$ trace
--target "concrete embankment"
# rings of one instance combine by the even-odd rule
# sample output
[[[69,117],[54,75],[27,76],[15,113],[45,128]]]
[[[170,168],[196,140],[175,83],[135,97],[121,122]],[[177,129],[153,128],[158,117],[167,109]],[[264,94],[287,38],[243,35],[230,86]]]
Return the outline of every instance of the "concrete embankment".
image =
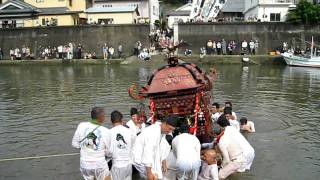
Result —
[[[102,57],[102,47],[105,43],[109,46],[114,47],[116,53],[120,43],[123,47],[123,51],[126,56],[131,55],[136,42],[140,40],[143,46],[148,46],[149,40],[148,41],[149,29],[150,29],[148,25],[138,25],[122,24],[124,25],[88,26],[72,26],[50,27],[24,28],[8,29],[0,29],[0,46],[4,53],[4,58],[9,58],[9,50],[13,48],[22,48],[23,46],[30,47],[31,51],[35,57],[39,57],[45,47],[56,47],[60,45],[66,45],[73,42],[76,47],[80,42],[83,47],[83,52],[88,52],[92,53],[95,52],[98,57]]]
[[[298,25],[287,23],[263,22],[257,23],[245,22],[243,23],[193,23],[179,24],[177,29],[179,30],[174,32],[177,39],[186,41],[191,45],[187,48],[192,49],[193,53],[199,53],[201,47],[206,46],[207,41],[210,40],[220,41],[224,38],[226,42],[232,41],[236,41],[236,48],[233,53],[240,54],[241,42],[244,41],[257,40],[258,42],[257,54],[262,55],[268,54],[270,52],[282,48],[284,42],[288,42],[289,47],[295,47],[306,48],[306,44],[305,41],[311,41],[311,37],[313,36],[316,43],[320,41],[320,25]]]
[[[142,61],[136,57],[131,57],[124,59],[114,59],[110,60],[96,59],[85,59],[63,60],[59,59],[41,60],[1,60],[0,65],[51,65],[68,64],[72,65],[85,64],[89,65],[116,64],[126,65],[158,63],[165,63],[165,55],[154,55],[151,62],[146,62]],[[185,62],[195,63],[200,64],[240,64],[244,63],[242,58],[247,58],[250,60],[245,64],[265,65],[280,64],[284,64],[284,62],[280,56],[259,55],[253,56],[228,55],[221,56],[217,55],[210,56],[206,56],[202,58],[198,55],[191,56],[181,56],[181,60]]]
[[[13,60],[15,61],[9,60],[2,60],[0,61],[0,65],[58,65],[62,64],[69,65],[67,64],[74,65],[86,64],[88,65],[115,64],[119,64],[124,61],[119,59],[113,60],[94,59],[79,59],[67,60],[55,59],[51,59],[49,60]]]
[[[195,56],[183,57],[182,60],[188,62],[196,63],[213,64],[243,64],[241,63],[260,65],[267,65],[284,64],[284,62],[281,56],[260,55],[245,56],[239,55],[238,55],[213,55],[209,56],[205,56],[202,60],[199,56]],[[247,58],[249,62],[243,62],[243,58]]]

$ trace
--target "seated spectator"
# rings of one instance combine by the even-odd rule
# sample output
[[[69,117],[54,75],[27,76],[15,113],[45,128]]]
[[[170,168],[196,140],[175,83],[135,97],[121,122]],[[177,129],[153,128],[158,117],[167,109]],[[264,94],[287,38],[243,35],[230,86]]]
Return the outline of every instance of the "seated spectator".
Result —
[[[188,49],[186,49],[185,52],[185,56],[191,56],[192,54],[192,50]]]

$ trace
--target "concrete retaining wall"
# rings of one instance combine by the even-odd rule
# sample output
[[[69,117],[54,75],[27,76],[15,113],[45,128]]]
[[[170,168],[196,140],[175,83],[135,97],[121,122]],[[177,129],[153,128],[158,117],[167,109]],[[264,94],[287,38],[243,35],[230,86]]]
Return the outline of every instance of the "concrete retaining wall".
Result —
[[[86,52],[91,51],[95,51],[99,57],[102,55],[102,47],[104,43],[112,46],[116,49],[119,43],[124,46],[124,51],[127,56],[132,54],[133,47],[136,41],[140,40],[143,45],[148,45],[149,25],[108,25],[106,26],[86,26],[64,27],[50,27],[28,28],[6,29],[0,29],[0,47],[4,49],[5,58],[8,58],[10,48],[21,48],[23,45],[31,47],[31,49],[37,56],[39,47],[51,46],[56,46],[72,42],[76,44],[82,43]],[[259,41],[259,45],[258,54],[265,54],[276,49],[276,48],[281,47],[283,42],[286,41],[290,44],[296,46],[304,47],[303,39],[309,41],[313,35],[316,43],[320,41],[320,25],[310,26],[296,25],[284,23],[203,23],[201,24],[179,24],[178,28],[178,36],[179,40],[183,39],[189,42],[194,53],[199,53],[200,47],[205,46],[208,40],[221,40],[223,37],[227,42],[233,40],[237,42],[238,50],[240,49],[241,43],[244,39],[248,41],[252,39]]]
[[[132,52],[135,42],[140,40],[144,46],[148,43],[149,25],[108,25],[106,26],[86,26],[64,27],[50,27],[28,28],[6,29],[0,29],[0,47],[3,48],[5,58],[8,58],[10,48],[20,48],[24,45],[30,47],[33,52],[39,47],[50,46],[52,47],[71,42],[77,44],[82,43],[84,47],[84,51],[95,51],[99,57],[102,53],[102,47],[104,43],[113,46],[116,50],[119,43],[123,45],[125,54],[128,55],[132,54]]]
[[[251,39],[259,41],[259,45],[258,54],[266,54],[271,51],[274,51],[276,48],[281,47],[284,41],[288,42],[290,46],[291,45],[305,47],[305,45],[302,40],[311,41],[311,36],[314,36],[315,42],[320,42],[320,25],[310,26],[296,25],[285,23],[202,23],[200,24],[179,24],[178,30],[179,28],[178,34],[179,40],[185,40],[192,45],[190,46],[194,53],[199,53],[200,47],[205,46],[209,39],[214,40],[220,40],[224,38],[227,42],[227,43],[232,40],[236,41],[239,51],[242,40],[250,41]]]

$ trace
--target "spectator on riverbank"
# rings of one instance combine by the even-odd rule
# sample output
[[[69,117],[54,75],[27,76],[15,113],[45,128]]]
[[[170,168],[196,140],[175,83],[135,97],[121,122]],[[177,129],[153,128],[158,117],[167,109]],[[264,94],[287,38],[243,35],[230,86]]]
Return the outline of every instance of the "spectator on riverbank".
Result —
[[[115,51],[113,47],[111,47],[113,46],[109,47],[108,52],[109,52],[109,56],[108,59],[113,59],[114,51]]]
[[[184,54],[186,55],[184,56],[191,56],[192,54],[192,50],[188,49],[186,49]]]
[[[139,40],[137,43],[137,47],[138,53],[139,55],[142,49],[142,44]]]
[[[16,48],[14,51],[14,55],[16,60],[21,60],[21,53],[19,48]]]
[[[44,50],[43,55],[44,59],[47,60],[50,55],[49,54],[49,49],[47,46]]]
[[[231,40],[228,44],[227,48],[229,56],[230,55],[234,54],[233,53],[233,47],[232,42]]]
[[[31,58],[31,51],[29,47],[26,47],[26,51],[25,58],[28,60],[32,59]]]
[[[256,38],[255,43],[255,53],[258,54],[259,44],[259,42]]]
[[[141,53],[140,53],[138,57],[142,60],[146,61],[150,61],[151,59],[151,57],[149,52],[145,47]]]
[[[241,48],[242,48],[241,51],[242,49],[242,54],[246,54],[247,52],[248,44],[246,40],[245,39],[242,43]]]
[[[106,43],[105,43],[102,48],[103,55],[103,59],[107,59],[108,57],[108,49],[109,49]]]
[[[142,45],[143,44],[139,41],[137,41],[134,48],[134,55],[139,56],[141,51]]]
[[[93,59],[97,59],[96,53],[94,52],[93,51],[91,59],[92,58]]]
[[[283,52],[287,52],[288,50],[288,43],[287,42],[283,42],[283,50],[282,48]]]
[[[120,43],[117,50],[118,52],[118,58],[122,58],[123,54],[123,47]]]
[[[252,39],[249,43],[250,54],[253,55],[255,55],[255,43]]]
[[[216,54],[217,52],[217,45],[216,41],[213,41],[213,45],[212,54]]]
[[[222,45],[220,41],[218,41],[217,44],[217,54],[220,55],[222,54]]]
[[[73,44],[71,43],[69,43],[67,47],[67,59],[69,60],[73,59]]]
[[[15,59],[14,50],[12,49],[11,48],[9,52],[10,56],[10,59],[13,60]]]
[[[61,59],[63,58],[63,46],[61,45],[59,45],[57,49],[58,49],[58,58]]]
[[[22,58],[23,60],[26,56],[26,47],[23,45],[21,49]]]
[[[205,57],[207,53],[206,54],[206,49],[207,48],[203,47],[201,48],[200,49],[200,59],[201,59]]]
[[[76,54],[78,56],[75,58],[80,59],[82,58],[82,55],[83,47],[81,43],[79,43],[77,47],[77,48],[76,52],[77,50]]]
[[[206,50],[209,56],[210,54],[211,56],[213,48],[213,44],[211,40],[210,39],[207,43],[206,47],[208,48]]]
[[[227,54],[227,45],[225,40],[223,38],[221,44],[222,50],[222,54],[225,55]]]

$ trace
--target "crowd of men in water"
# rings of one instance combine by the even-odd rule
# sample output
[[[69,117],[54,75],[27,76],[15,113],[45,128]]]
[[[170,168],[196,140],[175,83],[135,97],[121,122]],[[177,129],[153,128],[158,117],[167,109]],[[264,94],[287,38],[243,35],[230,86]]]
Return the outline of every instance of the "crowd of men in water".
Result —
[[[138,175],[135,179],[158,180],[156,179],[171,180],[177,179],[180,180],[188,179],[195,180],[215,180],[224,179],[233,174],[250,170],[255,154],[254,150],[243,134],[244,132],[255,133],[254,123],[246,118],[241,118],[239,123],[236,113],[232,111],[232,106],[231,102],[226,102],[224,107],[221,109],[218,103],[213,103],[211,109],[211,116],[213,135],[212,142],[201,144],[197,137],[189,133],[191,128],[187,123],[181,123],[179,117],[175,115],[168,116],[163,120],[152,123],[144,114],[135,108],[131,108],[130,112],[131,118],[128,122],[124,121],[122,113],[116,110],[111,113],[110,118],[112,125],[110,129],[102,125],[105,123],[105,116],[104,109],[99,107],[94,107],[91,112],[91,121],[87,122],[81,122],[78,126],[72,140],[72,146],[80,149],[80,171],[84,179],[89,180],[93,179],[102,180],[112,179],[113,180],[131,180],[134,173]]]

